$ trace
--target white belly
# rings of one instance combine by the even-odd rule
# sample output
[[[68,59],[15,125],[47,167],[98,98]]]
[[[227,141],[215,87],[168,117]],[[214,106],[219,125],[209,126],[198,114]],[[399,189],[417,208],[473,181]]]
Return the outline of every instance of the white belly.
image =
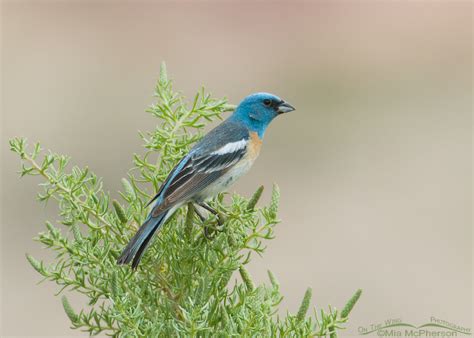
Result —
[[[219,193],[225,191],[229,187],[237,180],[242,176],[248,172],[252,165],[254,161],[248,159],[244,159],[227,172],[221,177],[197,194],[197,195],[192,198],[197,201],[204,201],[215,196]]]

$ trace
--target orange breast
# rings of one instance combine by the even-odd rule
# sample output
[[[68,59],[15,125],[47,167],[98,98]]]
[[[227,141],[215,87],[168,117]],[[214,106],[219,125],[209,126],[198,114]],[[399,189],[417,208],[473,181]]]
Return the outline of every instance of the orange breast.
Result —
[[[261,149],[262,141],[256,132],[251,132],[250,135],[250,139],[248,145],[248,156],[253,160],[257,158]]]

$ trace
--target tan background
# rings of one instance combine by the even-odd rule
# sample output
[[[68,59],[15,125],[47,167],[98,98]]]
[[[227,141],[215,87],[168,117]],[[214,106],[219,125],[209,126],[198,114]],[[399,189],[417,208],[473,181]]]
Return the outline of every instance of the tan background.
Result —
[[[285,297],[281,311],[295,311],[307,285],[314,288],[314,305],[340,307],[357,287],[365,290],[343,336],[357,335],[357,328],[395,317],[419,326],[433,316],[472,328],[472,220],[471,177],[472,3],[468,1],[390,1],[287,3],[157,3],[7,1],[2,6],[2,183],[2,311],[1,336],[48,336],[73,334],[51,283],[36,284],[39,278],[23,258],[26,251],[40,257],[49,257],[31,238],[42,229],[44,220],[56,218],[53,204],[45,208],[34,201],[37,179],[17,179],[18,159],[8,152],[7,138],[20,135],[42,141],[44,147],[73,156],[73,163],[87,165],[106,181],[106,188],[114,193],[131,163],[131,153],[141,151],[137,130],[151,130],[156,122],[143,111],[154,100],[151,95],[161,60],[166,60],[176,87],[190,97],[202,83],[217,96],[227,96],[234,104],[253,91],[271,91],[297,106],[297,111],[275,121],[267,133],[263,152],[252,172],[232,189],[248,195],[260,184],[279,183],[282,193],[281,219],[276,239],[269,243],[265,258],[254,260],[249,270],[258,281],[265,281],[268,267],[279,277]]]

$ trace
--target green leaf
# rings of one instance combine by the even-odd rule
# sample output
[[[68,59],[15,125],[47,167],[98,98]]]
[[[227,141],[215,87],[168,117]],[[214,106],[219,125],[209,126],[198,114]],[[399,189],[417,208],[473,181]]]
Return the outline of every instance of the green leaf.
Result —
[[[275,289],[279,289],[279,285],[280,286],[278,281],[274,274],[271,272],[273,271],[267,270],[268,275],[271,283],[272,285]]]
[[[116,214],[119,220],[122,224],[124,224],[128,222],[128,218],[126,217],[125,212],[119,202],[115,200],[113,200],[112,203]]]
[[[300,306],[296,317],[299,322],[300,320],[300,322],[304,320],[307,312],[310,305],[311,300],[312,296],[312,290],[313,289],[309,288],[305,291],[304,297]]]
[[[249,291],[253,291],[255,288],[255,286],[248,271],[247,271],[243,265],[239,267],[239,271],[242,278],[246,286]]]
[[[126,195],[131,198],[134,199],[136,199],[136,196],[135,191],[132,186],[131,184],[127,179],[123,178],[122,178],[121,182]]]
[[[194,214],[195,212],[194,207],[192,203],[188,203],[187,206],[187,212],[185,222],[185,230],[186,238],[191,239],[193,226]]]
[[[77,242],[81,242],[82,240],[82,235],[79,228],[77,224],[72,224],[71,227],[74,238]]]
[[[41,262],[37,260],[32,256],[30,254],[26,254],[25,256],[30,264],[36,271],[42,275],[45,275],[45,271],[44,270]]]
[[[362,290],[360,289],[359,288],[349,300],[344,307],[340,314],[341,318],[347,318],[350,313],[362,294]]]
[[[66,296],[62,296],[61,299],[64,310],[66,314],[69,318],[73,324],[77,322],[79,318],[79,317],[72,308]]]
[[[118,276],[117,271],[113,271],[112,273],[111,284],[111,291],[113,296],[116,297],[119,295],[119,287]]]
[[[270,208],[269,207],[270,214],[272,217],[276,217],[278,211],[279,205],[280,195],[280,191],[278,185],[274,184],[273,186],[271,199]]]
[[[255,192],[247,205],[247,211],[251,211],[254,210],[254,209],[262,194],[264,189],[264,187],[263,185],[259,187]]]
[[[167,71],[166,63],[163,61],[161,64],[160,71],[160,75],[159,80],[161,84],[166,84],[168,82],[168,78]]]

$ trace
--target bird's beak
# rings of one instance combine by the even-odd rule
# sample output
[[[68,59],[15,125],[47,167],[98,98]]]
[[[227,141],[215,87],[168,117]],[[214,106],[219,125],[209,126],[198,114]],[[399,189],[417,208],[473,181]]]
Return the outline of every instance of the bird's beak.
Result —
[[[279,104],[277,108],[277,112],[278,114],[287,113],[295,110],[295,108],[287,102],[283,101],[283,102]]]

